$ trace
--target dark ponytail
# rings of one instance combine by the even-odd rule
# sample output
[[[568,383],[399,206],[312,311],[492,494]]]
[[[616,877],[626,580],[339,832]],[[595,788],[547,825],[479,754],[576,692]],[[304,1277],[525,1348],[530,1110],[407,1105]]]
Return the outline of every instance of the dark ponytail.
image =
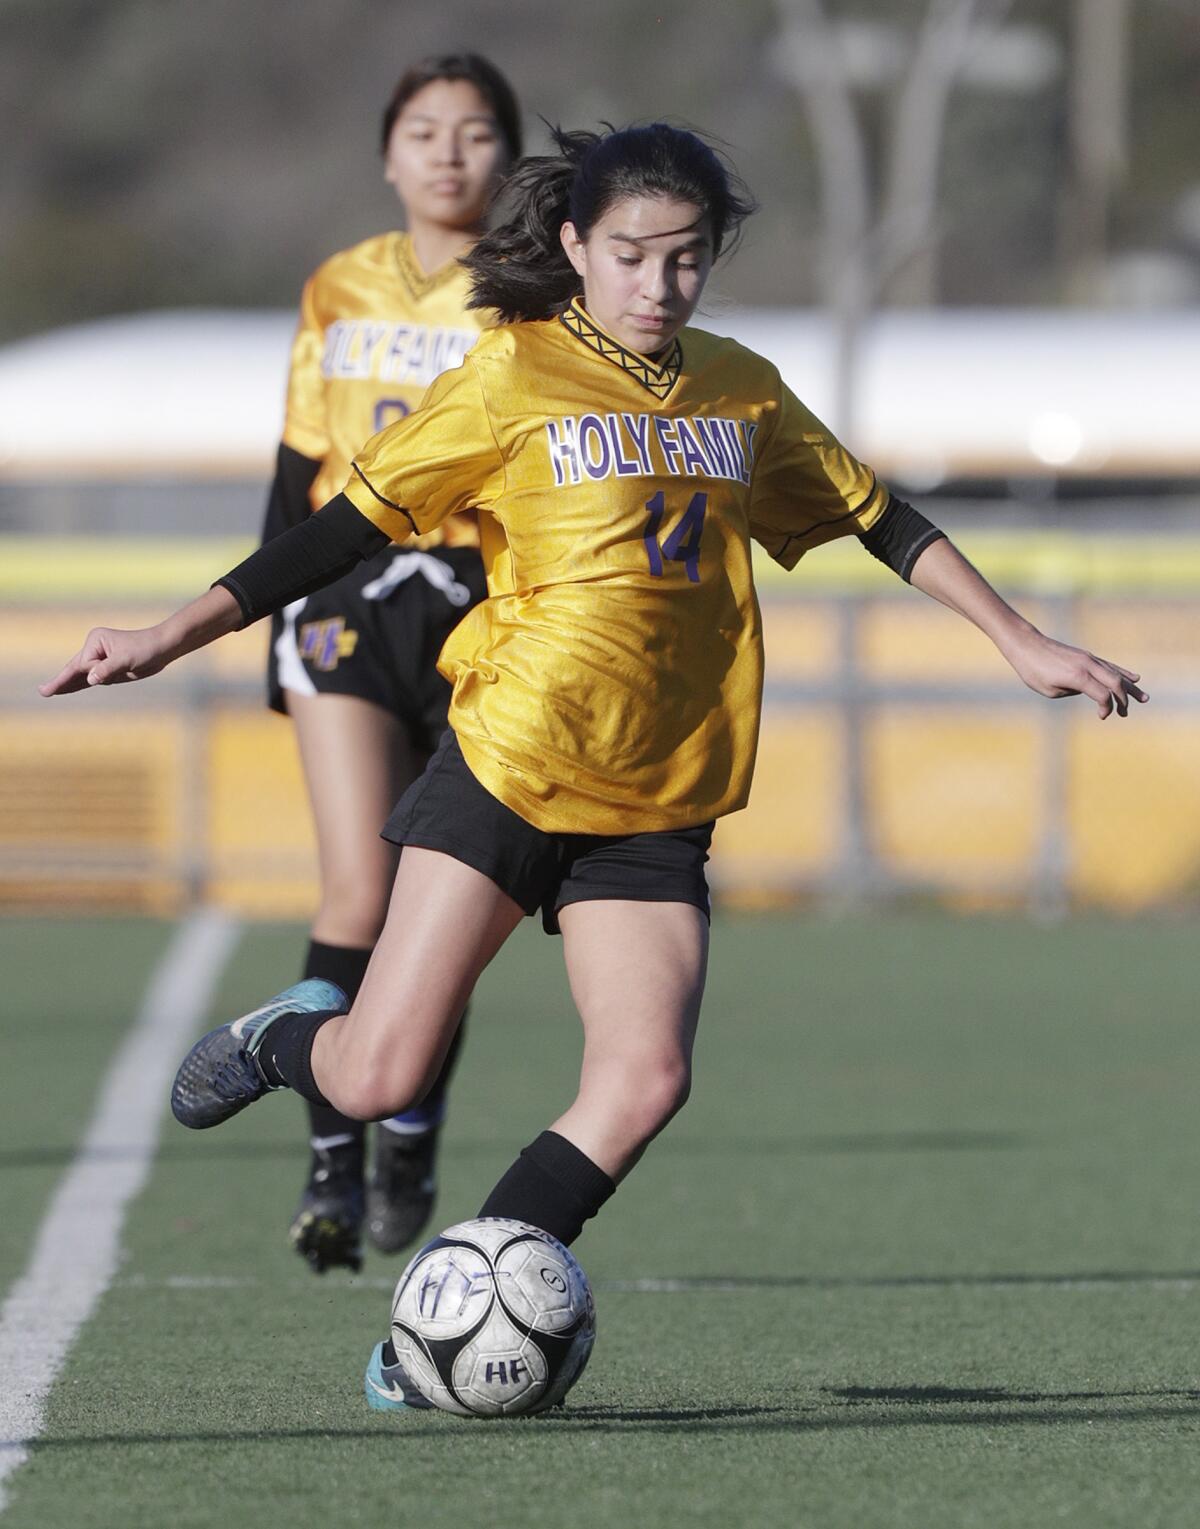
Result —
[[[754,210],[754,201],[736,174],[699,134],[662,123],[597,132],[551,129],[559,154],[522,159],[505,182],[500,201],[509,207],[508,216],[485,234],[462,260],[472,277],[471,308],[492,308],[504,322],[550,318],[563,311],[582,290],[582,284],[561,245],[560,230],[569,219],[582,239],[613,204],[629,196],[669,196],[701,207],[711,222],[715,256],[735,242],[742,223]]]

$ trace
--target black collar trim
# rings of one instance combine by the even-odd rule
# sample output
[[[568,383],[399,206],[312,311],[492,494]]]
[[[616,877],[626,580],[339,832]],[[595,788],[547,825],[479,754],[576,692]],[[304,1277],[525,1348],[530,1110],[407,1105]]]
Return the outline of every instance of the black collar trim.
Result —
[[[661,366],[626,348],[599,328],[578,304],[573,304],[560,315],[560,322],[572,335],[599,355],[619,366],[661,401],[665,401],[675,386],[682,369],[682,349],[677,338],[673,344],[667,357]]]

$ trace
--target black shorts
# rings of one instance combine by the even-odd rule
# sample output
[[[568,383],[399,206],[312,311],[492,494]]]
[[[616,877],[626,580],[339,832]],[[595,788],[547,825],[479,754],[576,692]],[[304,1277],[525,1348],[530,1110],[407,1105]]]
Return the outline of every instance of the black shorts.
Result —
[[[442,851],[483,873],[531,915],[541,909],[546,933],[558,934],[557,910],[573,902],[609,899],[693,904],[709,916],[709,894],[704,870],[714,825],[712,821],[684,829],[611,836],[546,833],[537,829],[489,793],[470,772],[453,731],[447,730],[423,774],[407,790],[383,828],[383,837],[393,843]]]
[[[268,705],[286,713],[284,693],[348,695],[371,701],[398,718],[418,751],[430,753],[445,729],[450,687],[435,668],[442,645],[465,613],[487,595],[482,562],[477,548],[463,547],[410,551],[392,547],[376,555],[330,586],[290,606],[274,618],[268,670]]]

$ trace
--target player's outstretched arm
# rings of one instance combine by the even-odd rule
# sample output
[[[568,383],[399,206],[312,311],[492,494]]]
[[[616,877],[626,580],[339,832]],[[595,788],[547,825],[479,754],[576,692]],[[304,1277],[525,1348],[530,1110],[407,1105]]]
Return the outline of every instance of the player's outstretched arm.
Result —
[[[320,511],[265,543],[203,595],[155,627],[131,631],[100,628],[90,633],[83,647],[55,678],[38,687],[43,697],[63,694],[102,684],[123,683],[153,675],[175,659],[331,583],[365,559],[389,546],[389,538],[340,494]]]
[[[930,543],[913,564],[909,581],[923,592],[967,618],[992,640],[1025,684],[1041,695],[1054,698],[1083,694],[1095,701],[1102,721],[1114,711],[1123,718],[1128,712],[1130,699],[1145,703],[1149,695],[1136,684],[1141,676],[1084,650],[1046,636],[1009,606],[947,538]]]
[[[178,658],[241,626],[243,618],[241,607],[230,592],[219,584],[156,626],[133,630],[98,628],[89,633],[81,649],[68,662],[57,676],[37,687],[44,698],[71,693],[94,686],[124,683],[152,676]]]

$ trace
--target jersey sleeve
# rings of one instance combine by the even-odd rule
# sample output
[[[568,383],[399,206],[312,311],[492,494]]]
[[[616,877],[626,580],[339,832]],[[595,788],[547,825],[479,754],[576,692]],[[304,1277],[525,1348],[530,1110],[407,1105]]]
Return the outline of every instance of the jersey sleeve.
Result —
[[[283,444],[309,458],[320,460],[325,458],[331,449],[322,366],[324,331],[317,312],[317,277],[313,276],[305,285],[302,296],[299,321],[291,352],[283,436]]]
[[[775,419],[759,427],[770,432],[757,452],[751,490],[750,533],[778,563],[791,570],[808,550],[842,536],[860,534],[870,529],[886,509],[890,492],[869,468],[860,463],[780,380],[780,400]]]
[[[462,366],[441,375],[429,388],[417,409],[373,437],[353,460],[351,477],[344,491],[357,508],[395,541],[432,530],[452,514],[492,506],[503,492],[505,475],[504,460],[493,430],[482,385],[469,356]]]

